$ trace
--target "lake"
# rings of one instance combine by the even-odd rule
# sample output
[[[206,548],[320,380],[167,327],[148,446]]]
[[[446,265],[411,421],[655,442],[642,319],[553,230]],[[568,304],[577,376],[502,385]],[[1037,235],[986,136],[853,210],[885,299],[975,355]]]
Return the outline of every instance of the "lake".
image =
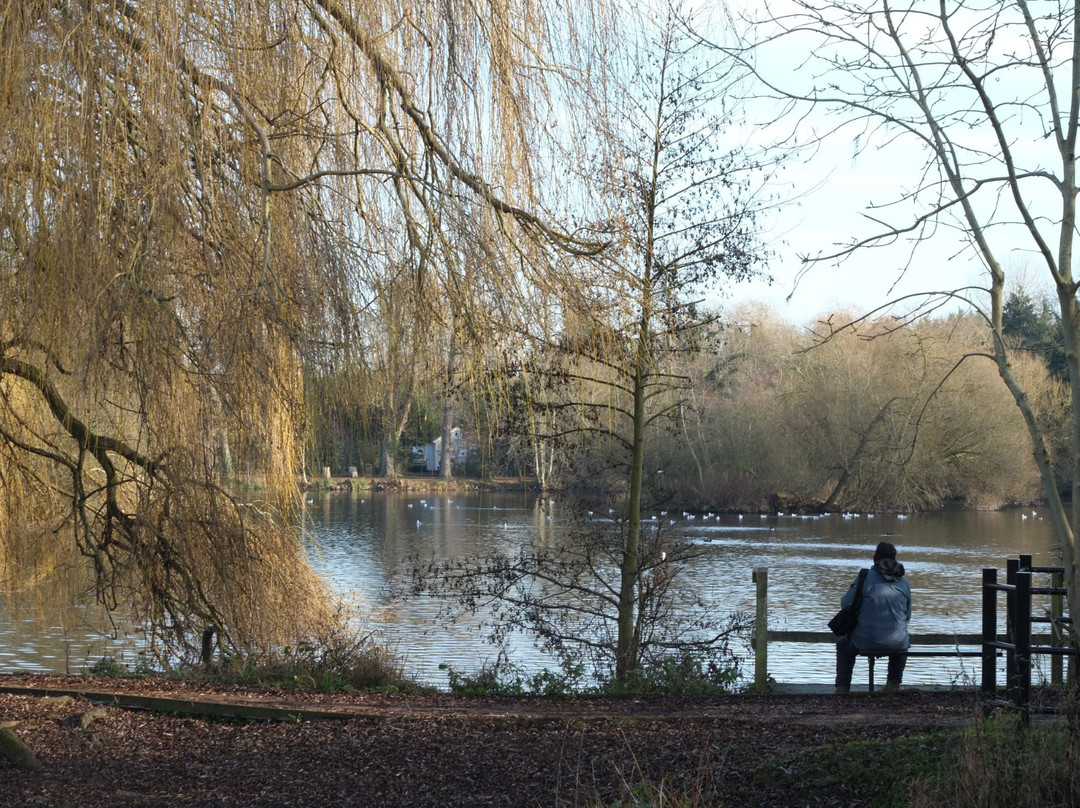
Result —
[[[808,517],[780,514],[674,516],[673,534],[702,551],[684,580],[701,598],[726,610],[754,611],[753,568],[768,567],[771,629],[824,631],[842,595],[861,567],[870,565],[874,546],[883,539],[896,543],[913,591],[912,633],[979,633],[981,569],[996,566],[1003,581],[1005,559],[1028,552],[1040,566],[1060,563],[1051,526],[1035,508],[994,512],[950,511],[928,514],[879,514]],[[559,500],[513,494],[353,493],[308,494],[306,531],[317,569],[336,590],[384,607],[382,634],[405,658],[407,669],[421,681],[445,688],[448,676],[438,666],[445,662],[460,671],[471,671],[497,655],[472,619],[447,626],[438,620],[440,603],[424,598],[388,603],[387,593],[409,557],[448,559],[497,550],[512,550],[531,540],[552,540],[574,515],[563,511]],[[106,636],[92,627],[102,625],[99,611],[90,605],[75,626],[37,612],[0,615],[0,670],[81,672],[107,653],[130,663],[139,646],[121,627]],[[831,683],[835,666],[830,645],[770,644],[770,673],[779,682]],[[957,660],[912,660],[905,676],[906,683],[949,684],[979,680],[978,659]],[[514,658],[528,670],[555,666],[522,637],[513,648]],[[753,660],[746,658],[744,676],[753,676]],[[855,677],[865,679],[865,663],[860,660]]]

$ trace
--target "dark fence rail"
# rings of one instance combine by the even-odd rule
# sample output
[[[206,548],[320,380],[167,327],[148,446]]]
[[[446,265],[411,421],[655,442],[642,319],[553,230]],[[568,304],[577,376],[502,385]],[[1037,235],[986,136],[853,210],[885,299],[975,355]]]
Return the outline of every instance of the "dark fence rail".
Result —
[[[1073,620],[1064,614],[1065,590],[1063,585],[1064,569],[1060,567],[1037,567],[1032,565],[1032,555],[1021,555],[1006,562],[1006,583],[998,583],[996,568],[983,569],[983,605],[982,609],[983,657],[981,691],[990,703],[1018,708],[1026,719],[1032,711],[1055,712],[1056,706],[1044,705],[1034,708],[1031,703],[1032,658],[1036,655],[1051,656],[1051,684],[1061,684],[1063,680],[1063,659],[1070,658],[1069,677],[1073,681],[1077,648],[1066,644],[1066,628]],[[997,679],[997,667],[991,658],[1000,651],[1006,654],[1006,678],[1004,698],[1000,697]],[[1006,631],[1004,637],[998,638],[998,592],[1004,592],[1006,605]],[[1033,596],[1049,597],[1050,602],[1041,615],[1033,614]],[[1050,624],[1050,636],[1034,636],[1032,632],[1032,624]],[[1034,586],[1032,575],[1047,575],[1051,577],[1051,586]]]

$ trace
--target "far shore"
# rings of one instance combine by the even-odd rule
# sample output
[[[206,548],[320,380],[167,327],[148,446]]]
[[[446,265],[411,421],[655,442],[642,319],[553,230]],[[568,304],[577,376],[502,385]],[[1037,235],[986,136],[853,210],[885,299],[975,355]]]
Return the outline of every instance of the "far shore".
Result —
[[[484,479],[468,477],[453,477],[448,479],[433,475],[410,475],[398,477],[326,477],[310,478],[305,484],[305,489],[310,491],[327,490],[348,490],[379,491],[402,490],[437,491],[465,491],[538,492],[542,490],[536,482],[525,478],[512,478],[508,477]]]

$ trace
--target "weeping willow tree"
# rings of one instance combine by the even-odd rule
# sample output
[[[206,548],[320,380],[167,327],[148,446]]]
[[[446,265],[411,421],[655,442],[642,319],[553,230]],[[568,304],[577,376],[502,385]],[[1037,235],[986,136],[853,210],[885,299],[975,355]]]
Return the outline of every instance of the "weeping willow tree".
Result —
[[[63,559],[86,571],[98,598],[108,605],[131,604],[152,627],[159,649],[184,650],[208,623],[233,647],[259,647],[288,638],[326,616],[327,596],[309,569],[296,529],[305,408],[301,369],[305,362],[330,364],[361,356],[372,339],[373,290],[406,266],[418,288],[443,276],[448,252],[441,212],[464,200],[484,211],[487,239],[584,253],[599,248],[551,226],[541,214],[530,170],[531,116],[553,81],[569,72],[549,58],[553,37],[565,53],[584,22],[531,1],[494,3],[480,11],[469,3],[326,0],[188,0],[184,2],[8,0],[0,5],[0,576],[11,589]],[[227,491],[225,473],[233,467],[265,480],[265,501],[245,504]]]

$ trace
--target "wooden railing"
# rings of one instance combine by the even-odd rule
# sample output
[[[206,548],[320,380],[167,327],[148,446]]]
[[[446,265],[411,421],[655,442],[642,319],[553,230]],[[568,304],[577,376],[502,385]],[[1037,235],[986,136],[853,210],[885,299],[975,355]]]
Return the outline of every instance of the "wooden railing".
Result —
[[[762,693],[769,689],[768,672],[768,646],[770,642],[810,643],[835,645],[837,637],[830,632],[797,630],[777,631],[768,629],[768,568],[760,567],[753,570],[753,580],[756,585],[755,633],[752,642],[755,653],[754,689]],[[908,653],[909,659],[925,657],[982,657],[982,634],[939,634],[927,633],[909,635],[912,646]],[[870,692],[874,691],[874,674],[875,660],[885,654],[866,655],[868,662],[868,683]]]

